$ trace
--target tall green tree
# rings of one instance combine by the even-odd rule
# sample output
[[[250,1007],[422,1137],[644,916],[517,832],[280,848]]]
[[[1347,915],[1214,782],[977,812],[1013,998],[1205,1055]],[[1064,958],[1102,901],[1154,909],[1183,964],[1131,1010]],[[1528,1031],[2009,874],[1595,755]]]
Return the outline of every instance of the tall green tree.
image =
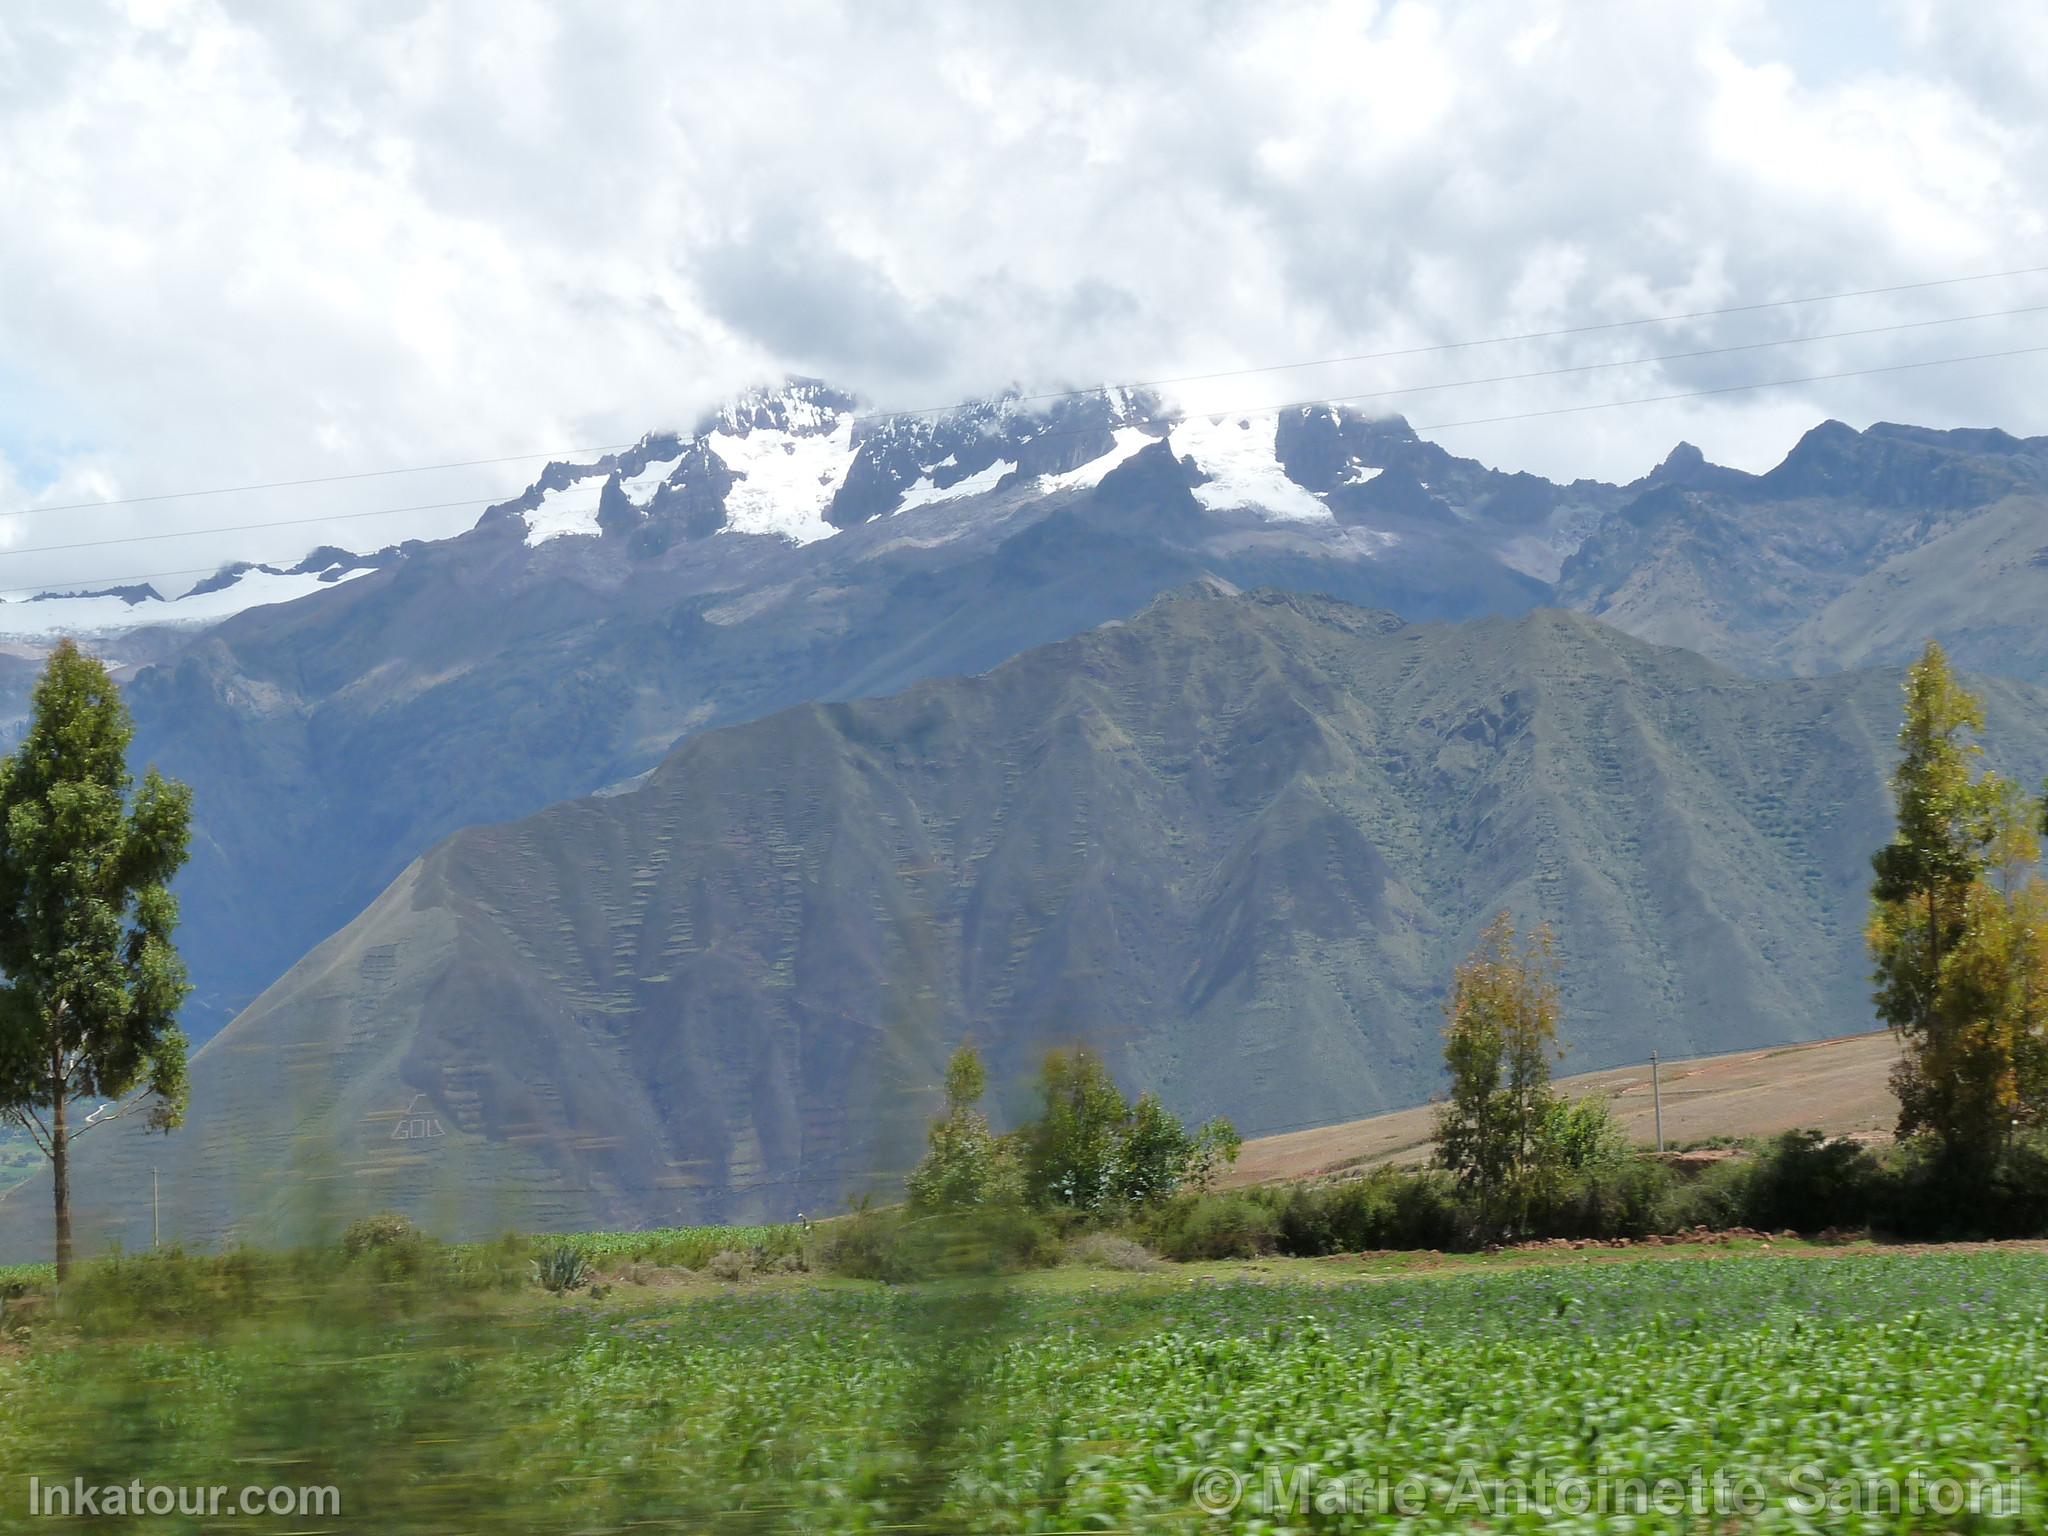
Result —
[[[1089,1050],[1079,1049],[1048,1051],[1041,1068],[1040,1087],[1044,1108],[1039,1118],[1022,1130],[1028,1193],[1035,1203],[1093,1210],[1115,1199],[1120,1191],[1124,1132],[1131,1111],[1102,1060]]]
[[[933,1210],[961,1210],[1014,1205],[1022,1198],[1021,1175],[1013,1151],[993,1133],[985,1115],[977,1108],[988,1086],[985,1066],[972,1044],[963,1043],[950,1058],[945,1077],[946,1112],[927,1129],[927,1154],[906,1180],[911,1205]]]
[[[54,651],[34,692],[31,723],[18,749],[0,765],[0,1092],[0,1111],[24,1128],[52,1164],[55,1256],[60,1280],[69,1272],[72,1256],[70,1154],[77,1137],[132,1112],[145,1113],[151,1126],[167,1131],[181,1120],[186,1098],[186,1043],[174,1015],[190,989],[172,938],[178,910],[167,884],[188,856],[190,791],[150,770],[136,790],[126,762],[133,725],[106,668],[66,640]]]
[[[1242,1140],[1229,1121],[1218,1116],[1191,1133],[1152,1093],[1127,1102],[1101,1059],[1089,1050],[1051,1050],[1044,1059],[1039,1085],[1044,1107],[1041,1116],[1020,1130],[1027,1198],[1036,1205],[1095,1211],[1120,1205],[1144,1205],[1205,1184],[1236,1158]]]
[[[1892,780],[1898,829],[1892,842],[1873,856],[1873,898],[1880,908],[1895,908],[1911,929],[1881,959],[1879,1010],[1889,1019],[1927,1025],[1936,1007],[1936,983],[1943,961],[1962,935],[1967,892],[1985,871],[1997,833],[1994,815],[2004,793],[1996,781],[1980,772],[1981,745],[1975,739],[1985,724],[1980,702],[1956,681],[1940,644],[1931,640],[1906,680],[1904,718],[1899,735],[1900,761]]]
[[[1511,916],[1503,910],[1485,930],[1471,955],[1457,969],[1445,1007],[1444,1056],[1451,1080],[1449,1096],[1436,1117],[1438,1161],[1474,1190],[1489,1221],[1513,1225],[1524,1207],[1548,1144],[1544,1129],[1553,1112],[1551,1073],[1561,1009],[1552,933],[1540,924],[1525,943],[1519,940]]]
[[[1949,1155],[1971,1165],[1991,1160],[2016,1121],[2038,1121],[2048,1105],[2042,1058],[2044,931],[2036,830],[2043,809],[2009,782],[1980,768],[1983,709],[1954,676],[1940,646],[1932,641],[1907,676],[1898,768],[1892,778],[1898,826],[1893,841],[1873,856],[1872,915],[1868,926],[1878,1014],[1901,1036],[1903,1051],[1892,1081],[1901,1105],[1899,1133],[1931,1135]]]

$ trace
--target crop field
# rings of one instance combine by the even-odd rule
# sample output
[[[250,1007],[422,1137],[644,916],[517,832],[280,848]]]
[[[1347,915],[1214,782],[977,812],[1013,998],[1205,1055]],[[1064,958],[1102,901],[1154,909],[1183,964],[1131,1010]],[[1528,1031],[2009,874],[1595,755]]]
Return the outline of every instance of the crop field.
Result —
[[[537,1246],[560,1245],[575,1248],[594,1263],[607,1264],[638,1260],[658,1264],[700,1268],[717,1253],[756,1251],[772,1255],[795,1252],[801,1245],[802,1229],[794,1224],[757,1226],[703,1226],[573,1234],[560,1237],[537,1237],[531,1240]]]
[[[387,1296],[42,1341],[0,1361],[0,1461],[9,1476],[188,1484],[262,1480],[336,1487],[344,1517],[321,1526],[238,1520],[235,1529],[374,1529],[381,1532],[1491,1530],[2033,1531],[2043,1523],[2037,1452],[2048,1424],[2048,1257],[1991,1250],[1586,1263],[1313,1285],[1281,1280],[1077,1275],[1059,1290],[965,1282],[914,1287],[771,1285],[652,1297],[486,1299],[400,1307]]]

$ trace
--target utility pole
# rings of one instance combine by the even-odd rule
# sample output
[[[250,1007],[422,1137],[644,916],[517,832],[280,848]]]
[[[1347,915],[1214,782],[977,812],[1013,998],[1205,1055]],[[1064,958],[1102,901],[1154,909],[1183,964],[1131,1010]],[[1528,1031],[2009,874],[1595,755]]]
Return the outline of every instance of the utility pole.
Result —
[[[1652,1072],[1655,1137],[1656,1152],[1661,1155],[1665,1149],[1661,1100],[1661,1079],[1658,1053],[1653,1049],[1651,1062]]]
[[[160,1247],[160,1219],[158,1173],[157,1167],[152,1166],[152,1223],[153,1229],[152,1248]]]

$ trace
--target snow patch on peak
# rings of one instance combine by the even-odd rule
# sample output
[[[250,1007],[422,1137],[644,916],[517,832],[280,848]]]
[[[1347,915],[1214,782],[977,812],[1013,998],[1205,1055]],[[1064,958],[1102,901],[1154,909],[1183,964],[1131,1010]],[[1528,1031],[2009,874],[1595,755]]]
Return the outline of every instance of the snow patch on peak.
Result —
[[[1038,483],[1041,490],[1046,492],[1094,488],[1114,469],[1135,454],[1159,439],[1154,435],[1134,427],[1117,427],[1113,431],[1115,446],[1108,452],[1069,471],[1041,476]]]
[[[681,461],[683,455],[679,453],[665,460],[650,460],[640,472],[621,479],[621,490],[632,505],[644,508]]]
[[[252,608],[292,601],[368,574],[373,567],[367,565],[339,572],[283,571],[265,567],[246,568],[235,579],[216,585],[211,578],[175,600],[152,597],[135,602],[118,592],[45,594],[33,599],[0,602],[0,638],[49,641],[61,635],[106,635],[154,625],[193,625],[213,623]]]
[[[1320,499],[1287,476],[1276,455],[1277,413],[1184,420],[1173,427],[1170,436],[1178,454],[1191,459],[1207,480],[1192,490],[1197,501],[1208,510],[1251,509],[1275,520],[1330,521],[1333,515]]]
[[[610,478],[610,473],[598,471],[577,479],[565,487],[544,492],[536,506],[523,514],[527,527],[525,541],[528,546],[536,546],[558,537],[599,535],[598,510],[603,491]]]
[[[1004,477],[1016,471],[1018,465],[1013,461],[998,460],[979,471],[944,487],[936,486],[927,475],[923,475],[903,492],[896,510],[900,512],[918,506],[984,494],[994,490]]]
[[[809,434],[773,429],[748,429],[737,435],[718,429],[703,440],[737,477],[725,500],[728,532],[776,535],[804,544],[836,532],[824,518],[854,459],[853,416],[840,411],[829,433]]]

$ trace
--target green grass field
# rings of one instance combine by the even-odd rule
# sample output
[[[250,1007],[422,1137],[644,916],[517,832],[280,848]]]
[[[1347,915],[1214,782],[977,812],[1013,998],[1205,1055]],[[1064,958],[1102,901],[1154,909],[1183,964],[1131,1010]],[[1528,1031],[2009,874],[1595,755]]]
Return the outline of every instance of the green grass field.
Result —
[[[801,1248],[802,1230],[794,1224],[755,1226],[705,1226],[570,1234],[513,1239],[518,1248],[536,1251],[565,1246],[581,1252],[597,1267],[634,1262],[699,1269],[718,1253],[730,1251],[776,1256],[797,1252]],[[54,1282],[54,1266],[46,1262],[0,1266],[0,1294],[29,1287],[47,1287]],[[499,1246],[495,1244],[455,1245],[455,1254],[480,1252]]]
[[[899,1289],[782,1275],[755,1285],[549,1297],[536,1291],[357,1285],[197,1306],[144,1263],[122,1283],[121,1305],[37,1329],[0,1364],[0,1507],[24,1508],[26,1480],[336,1487],[344,1516],[325,1525],[238,1519],[234,1528],[402,1532],[1356,1530],[1762,1530],[2038,1530],[2045,1506],[2033,1483],[2048,1404],[2048,1256],[2010,1250],[1622,1258],[1564,1253],[1537,1263],[1468,1262],[1418,1276],[1330,1264],[1210,1265],[1137,1276],[1081,1270]],[[2011,1514],[1947,1510],[1950,1482],[1959,1494]]]

